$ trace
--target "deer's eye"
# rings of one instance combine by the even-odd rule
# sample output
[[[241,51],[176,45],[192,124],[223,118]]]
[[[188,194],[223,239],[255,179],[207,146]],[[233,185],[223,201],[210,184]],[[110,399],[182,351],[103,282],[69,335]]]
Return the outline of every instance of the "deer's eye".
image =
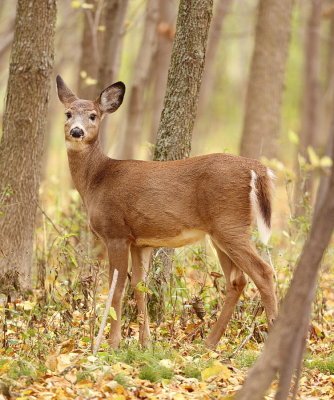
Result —
[[[66,112],[65,114],[67,119],[70,119],[72,116],[71,112]]]
[[[96,114],[90,114],[89,118],[91,121],[95,121],[96,117]]]

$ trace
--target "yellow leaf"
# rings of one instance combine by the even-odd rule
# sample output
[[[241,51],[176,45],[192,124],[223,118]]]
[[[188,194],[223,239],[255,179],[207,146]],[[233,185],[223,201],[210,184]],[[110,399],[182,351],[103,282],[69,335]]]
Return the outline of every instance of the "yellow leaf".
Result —
[[[56,371],[57,367],[57,354],[53,352],[47,356],[45,364],[48,369],[52,371]]]
[[[36,304],[29,301],[23,301],[25,302],[21,303],[21,305],[23,309],[23,310],[28,311],[32,310],[35,305]]]
[[[71,2],[71,7],[74,8],[79,8],[81,6],[81,2],[76,0],[75,0]]]
[[[72,351],[74,347],[74,339],[69,339],[65,341],[61,344],[60,351],[62,353],[68,353]]]
[[[93,386],[93,382],[89,381],[91,380],[85,379],[83,380],[82,380],[78,382],[77,382],[76,386],[80,388],[92,388]]]
[[[94,5],[92,4],[87,3],[83,3],[82,6],[82,8],[87,9],[93,9],[94,7]]]
[[[184,400],[186,399],[183,394],[179,393],[176,393],[173,397],[174,400]]]
[[[327,156],[323,156],[320,160],[320,164],[322,168],[324,168],[331,167],[333,162],[331,158]]]
[[[318,156],[315,152],[313,148],[310,146],[308,146],[307,150],[311,165],[317,167],[320,165],[320,161]]]
[[[202,371],[201,372],[202,380],[204,381],[209,379],[213,379],[217,378],[221,379],[227,379],[231,376],[231,372],[226,366],[219,362],[215,362],[213,366],[207,368]]]
[[[85,70],[81,70],[83,71],[80,71],[80,76],[82,79],[86,79],[88,75],[86,71]]]
[[[85,80],[86,85],[90,86],[91,85],[95,85],[97,82],[97,80],[89,77],[88,76]]]
[[[114,307],[111,306],[109,311],[109,315],[110,315],[112,319],[116,321],[117,319],[117,315],[115,310]]]
[[[137,290],[141,292],[142,292],[150,294],[154,293],[150,290],[150,289],[146,287],[143,280],[139,281],[135,288]]]
[[[300,166],[300,167],[304,167],[306,164],[306,160],[302,155],[298,154],[298,162]]]
[[[8,370],[9,364],[7,361],[6,363],[1,366],[0,371],[0,376],[6,372]]]
[[[293,131],[291,129],[288,133],[288,137],[290,142],[294,144],[298,144],[299,143],[299,139],[298,135]]]
[[[100,25],[99,27],[98,25],[98,31],[103,32],[107,29],[106,28],[104,25]]]

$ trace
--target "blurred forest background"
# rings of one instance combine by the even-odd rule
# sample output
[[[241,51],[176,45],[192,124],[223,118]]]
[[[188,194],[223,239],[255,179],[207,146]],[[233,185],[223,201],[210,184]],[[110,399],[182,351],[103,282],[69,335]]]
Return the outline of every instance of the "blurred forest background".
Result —
[[[236,391],[245,375],[244,369],[254,362],[267,335],[259,299],[254,286],[249,285],[232,319],[231,328],[217,350],[228,355],[236,372],[232,375],[213,359],[217,356],[200,351],[196,346],[222,306],[221,292],[225,293],[217,260],[207,243],[178,250],[174,256],[174,267],[165,303],[159,302],[161,277],[153,276],[147,284],[151,307],[150,312],[155,339],[164,345],[153,354],[131,348],[119,353],[110,353],[104,348],[96,360],[79,359],[72,355],[82,352],[89,353],[103,305],[106,295],[105,255],[102,246],[91,235],[80,198],[71,181],[63,134],[64,114],[56,93],[55,77],[59,74],[80,98],[95,99],[104,88],[116,81],[123,81],[127,88],[123,104],[119,111],[106,119],[102,128],[104,150],[112,158],[149,160],[153,158],[164,99],[179,5],[178,0],[58,0],[51,88],[45,132],[45,147],[42,160],[36,227],[34,231],[33,278],[34,297],[15,305],[7,296],[2,313],[2,347],[0,351],[0,372],[6,384],[19,392],[27,388],[26,376],[35,379],[47,370],[59,375],[66,367],[81,364],[70,390],[81,396],[78,384],[83,379],[91,390],[103,392],[104,366],[111,361],[122,366],[110,372],[116,384],[110,391],[126,398],[133,398],[132,385],[144,385],[137,378],[157,382],[172,378],[171,365],[178,365],[179,373],[186,378],[202,380],[202,386],[190,381],[184,382],[203,398],[213,390],[227,395]],[[192,139],[191,156],[219,152],[226,152],[260,159],[274,171],[277,177],[273,219],[273,235],[268,249],[258,244],[256,232],[252,238],[261,252],[269,254],[277,270],[278,297],[284,297],[310,229],[314,212],[319,210],[328,189],[334,142],[334,0],[215,0],[210,28],[204,69]],[[324,258],[309,331],[307,370],[302,379],[301,391],[325,400],[332,398],[329,380],[334,368],[331,342],[334,298],[332,293],[334,250],[332,241]],[[0,0],[0,98],[6,99],[11,50],[14,36],[16,0]],[[138,336],[138,324],[135,319],[134,304],[129,301],[126,305],[123,335],[129,339]],[[1,205],[12,193],[0,180],[0,218],[6,208]],[[179,348],[176,342],[184,344],[182,363],[171,349]],[[180,400],[187,397],[187,389],[181,385],[177,390]],[[49,390],[56,393],[57,382],[49,381]],[[5,114],[5,100],[0,105],[0,119]],[[203,382],[208,380],[215,386],[208,389]],[[38,394],[43,389],[32,387],[32,393]],[[69,337],[68,347],[60,345]],[[7,295],[8,289],[3,285],[0,289]],[[4,309],[16,310],[11,316]],[[162,389],[158,382],[154,391]]]

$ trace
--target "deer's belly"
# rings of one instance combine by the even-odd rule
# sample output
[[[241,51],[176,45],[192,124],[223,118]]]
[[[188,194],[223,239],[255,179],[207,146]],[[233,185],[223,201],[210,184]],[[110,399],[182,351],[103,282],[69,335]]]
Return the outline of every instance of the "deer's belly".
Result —
[[[191,244],[198,241],[202,240],[205,236],[206,232],[199,230],[187,230],[182,232],[178,235],[174,237],[156,238],[136,238],[135,243],[138,246],[163,247],[179,247]]]

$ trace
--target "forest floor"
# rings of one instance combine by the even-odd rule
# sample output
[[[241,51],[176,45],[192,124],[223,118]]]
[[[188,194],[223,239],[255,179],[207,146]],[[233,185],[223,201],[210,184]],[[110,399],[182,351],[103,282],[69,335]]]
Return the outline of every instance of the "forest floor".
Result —
[[[6,303],[6,296],[0,295],[0,399],[104,399],[231,399],[243,383],[248,370],[260,353],[267,335],[265,318],[258,293],[253,284],[249,282],[234,313],[227,330],[216,351],[208,351],[202,344],[224,301],[224,278],[215,256],[207,244],[182,249],[176,253],[171,281],[163,304],[158,302],[155,309],[151,281],[142,285],[142,290],[148,293],[150,312],[164,311],[161,324],[151,323],[152,347],[146,350],[139,347],[135,304],[127,291],[123,319],[123,339],[119,351],[110,349],[107,342],[109,323],[105,330],[105,338],[96,356],[92,356],[92,343],[98,331],[108,292],[106,271],[104,265],[82,255],[86,251],[84,243],[88,244],[86,218],[74,200],[66,215],[58,213],[59,207],[54,203],[54,212],[40,213],[36,239],[35,255],[37,267],[36,282],[44,282],[29,297]],[[298,399],[334,400],[334,348],[333,344],[334,308],[334,242],[332,242],[323,260],[316,297],[313,307],[299,391]],[[277,273],[277,292],[279,300],[284,297],[309,228],[307,221],[300,220],[289,225],[288,229],[272,235],[270,248],[264,249],[255,241],[265,258],[269,252]],[[266,399],[274,399],[275,382],[267,393]],[[115,315],[111,309],[109,319]]]
[[[105,398],[121,400],[130,399],[232,399],[235,392],[240,388],[248,369],[256,359],[262,347],[266,335],[263,315],[259,316],[247,326],[239,318],[237,310],[224,337],[216,351],[208,351],[203,345],[202,337],[206,335],[208,320],[207,316],[202,320],[193,315],[186,320],[177,315],[158,326],[152,324],[153,344],[151,349],[143,350],[138,345],[138,324],[134,322],[129,323],[120,350],[111,351],[105,340],[95,358],[91,352],[91,313],[72,308],[65,297],[61,306],[54,301],[40,306],[39,291],[29,299],[8,304],[8,310],[1,309],[2,327],[0,353],[0,399],[101,399]],[[298,399],[314,399],[329,400],[334,398],[334,388],[333,321],[334,294],[332,290],[333,271],[327,268],[323,272],[320,280],[321,312],[313,318],[310,328]],[[266,399],[274,399],[275,383],[267,394]],[[107,295],[105,291],[100,293],[98,303],[102,305]],[[244,296],[251,299],[253,291],[251,287]]]

